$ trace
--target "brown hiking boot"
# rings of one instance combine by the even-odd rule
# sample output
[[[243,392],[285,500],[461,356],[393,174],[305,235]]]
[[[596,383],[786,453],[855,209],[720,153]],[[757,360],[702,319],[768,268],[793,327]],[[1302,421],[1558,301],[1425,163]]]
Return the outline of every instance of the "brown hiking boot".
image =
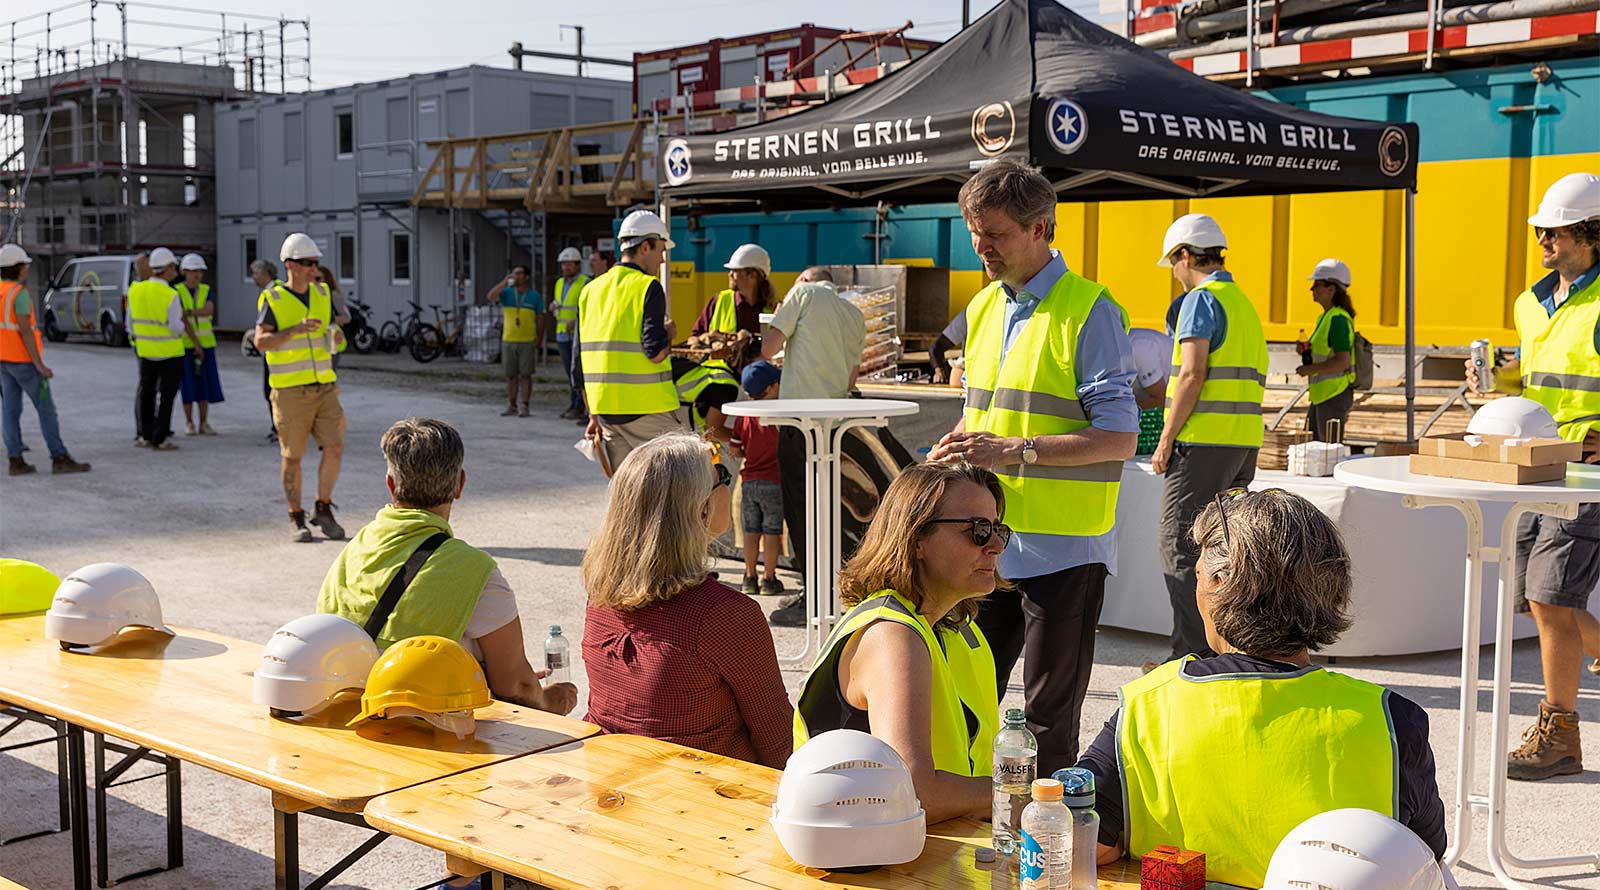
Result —
[[[1560,775],[1577,774],[1583,772],[1578,713],[1560,710],[1542,700],[1537,722],[1524,731],[1522,744],[1508,755],[1508,777],[1515,780],[1540,780]]]
[[[68,454],[63,454],[52,458],[52,472],[56,474],[89,472],[92,467],[89,463],[76,461]]]
[[[335,505],[330,502],[316,501],[314,507],[314,514],[310,523],[319,527],[328,539],[341,540],[345,539],[345,531],[336,520],[333,514],[333,509]]]
[[[23,457],[9,457],[9,464],[8,475],[15,476],[30,474],[36,472],[36,468],[30,464],[29,465]]]
[[[313,535],[307,524],[305,511],[301,510],[290,511],[290,519],[292,528],[291,535],[291,541],[302,543],[309,543],[313,541]]]

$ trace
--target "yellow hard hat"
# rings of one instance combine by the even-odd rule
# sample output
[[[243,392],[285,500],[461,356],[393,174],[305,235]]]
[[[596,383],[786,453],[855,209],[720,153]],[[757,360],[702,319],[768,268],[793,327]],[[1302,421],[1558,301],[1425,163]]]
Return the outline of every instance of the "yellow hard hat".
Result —
[[[388,709],[395,707],[410,707],[424,712],[439,713],[477,709],[490,705],[492,701],[482,668],[458,642],[440,636],[424,635],[404,639],[391,646],[382,654],[369,673],[362,699],[362,710],[348,725],[384,716]]]
[[[61,582],[58,576],[37,564],[17,559],[0,558],[0,614],[16,614],[47,610],[51,607],[54,594]]]

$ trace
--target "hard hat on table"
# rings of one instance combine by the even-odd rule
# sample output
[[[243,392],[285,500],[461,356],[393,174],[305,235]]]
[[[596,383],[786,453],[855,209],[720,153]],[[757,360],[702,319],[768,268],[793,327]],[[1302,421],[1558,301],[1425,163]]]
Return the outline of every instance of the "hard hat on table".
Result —
[[[1477,409],[1468,425],[1468,433],[1480,435],[1496,435],[1517,438],[1560,438],[1559,428],[1549,410],[1541,404],[1528,398],[1518,396],[1495,399]]]
[[[0,558],[0,615],[28,613],[48,609],[60,582],[59,577],[38,564],[17,559]]]
[[[392,645],[379,657],[366,678],[361,711],[348,725],[354,725],[366,720],[388,716],[393,709],[406,709],[424,717],[446,715],[489,706],[492,702],[482,667],[458,642],[441,636],[423,635],[404,639]],[[456,725],[441,725],[447,729],[458,732]]]
[[[855,730],[844,729],[825,732],[810,739],[790,756],[784,769],[770,821],[784,849],[797,863],[810,868],[833,869],[897,864],[912,861],[922,854],[926,839],[926,821],[908,768],[895,750],[879,738]]]
[[[253,701],[268,707],[273,716],[313,715],[351,692],[359,694],[364,690],[372,668],[379,656],[375,643],[359,625],[339,615],[320,613],[299,617],[279,628],[265,646],[253,679]]]
[[[56,589],[45,623],[45,638],[59,641],[63,648],[92,647],[109,641],[126,627],[143,627],[170,635],[176,634],[164,624],[159,599],[153,586],[143,575],[125,564],[97,563],[72,571]]]
[[[1331,810],[1311,817],[1289,832],[1278,845],[1268,865],[1263,890],[1299,890],[1308,886],[1329,890],[1459,890],[1449,868],[1437,862],[1431,849],[1406,826],[1375,811],[1357,808]]]

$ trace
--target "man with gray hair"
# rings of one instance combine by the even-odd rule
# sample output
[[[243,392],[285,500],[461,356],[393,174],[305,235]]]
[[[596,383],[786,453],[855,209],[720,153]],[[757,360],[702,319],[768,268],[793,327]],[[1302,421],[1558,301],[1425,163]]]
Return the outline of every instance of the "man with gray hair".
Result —
[[[932,449],[929,460],[962,460],[994,470],[1005,490],[1006,521],[1016,531],[999,559],[998,572],[1016,586],[985,596],[977,621],[994,652],[997,684],[1002,698],[1018,657],[1022,658],[1027,723],[1038,739],[1040,775],[1073,765],[1078,752],[1078,724],[1093,662],[1096,628],[1108,575],[1116,570],[1116,505],[1123,461],[1134,454],[1139,427],[1127,315],[1104,286],[1073,273],[1052,246],[1056,194],[1049,180],[1032,168],[1004,159],[991,162],[961,188],[958,202],[990,284],[968,302],[965,350],[966,403],[962,421]]]
[[[348,542],[326,574],[318,599],[318,612],[337,614],[369,629],[381,649],[412,636],[436,635],[459,641],[483,666],[494,698],[560,714],[568,713],[576,703],[576,689],[570,682],[542,686],[542,676],[527,660],[515,595],[492,557],[454,537],[449,523],[452,507],[465,488],[464,443],[456,430],[442,420],[412,417],[394,423],[380,440],[387,464],[386,483],[393,499]]]

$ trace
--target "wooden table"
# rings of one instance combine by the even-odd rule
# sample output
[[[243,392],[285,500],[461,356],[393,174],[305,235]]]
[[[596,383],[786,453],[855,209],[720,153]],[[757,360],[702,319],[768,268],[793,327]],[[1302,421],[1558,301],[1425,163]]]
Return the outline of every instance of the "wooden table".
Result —
[[[1007,888],[1015,886],[1015,860],[980,869],[974,861],[974,849],[989,846],[990,826],[977,820],[959,819],[932,826],[924,853],[917,861],[861,874],[832,873],[800,866],[788,857],[768,823],[780,775],[779,771],[638,736],[602,735],[571,745],[474,770],[375,798],[365,808],[366,821],[376,828],[445,852],[451,870],[464,875],[487,871],[517,876],[559,890],[658,888],[947,888]],[[1120,863],[1100,872],[1102,890],[1137,890],[1137,865]]]
[[[136,630],[93,652],[65,652],[43,635],[42,616],[0,619],[0,699],[67,721],[77,734],[80,764],[83,730],[127,740],[140,748],[229,775],[273,792],[279,887],[298,883],[297,813],[311,811],[318,815],[341,814],[350,822],[374,796],[585,738],[600,731],[592,724],[499,702],[476,712],[477,731],[464,741],[415,719],[372,721],[351,729],[343,726],[358,710],[352,701],[300,721],[274,719],[252,701],[252,676],[262,646],[198,630],[176,628],[177,638]]]

